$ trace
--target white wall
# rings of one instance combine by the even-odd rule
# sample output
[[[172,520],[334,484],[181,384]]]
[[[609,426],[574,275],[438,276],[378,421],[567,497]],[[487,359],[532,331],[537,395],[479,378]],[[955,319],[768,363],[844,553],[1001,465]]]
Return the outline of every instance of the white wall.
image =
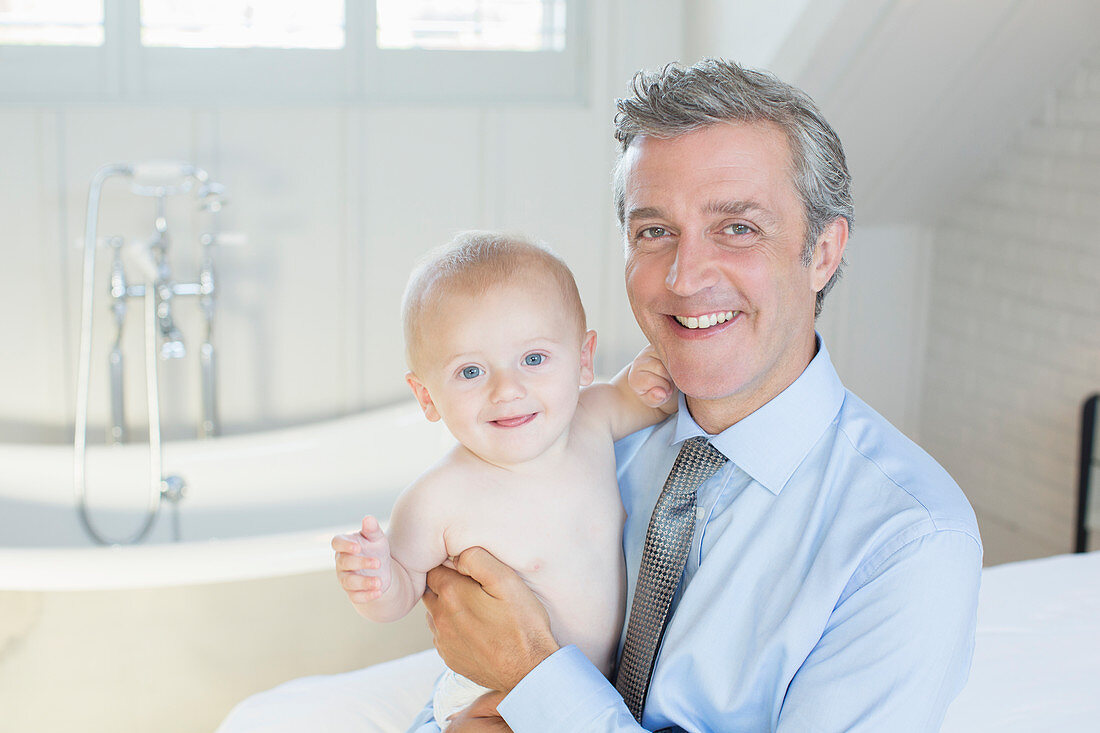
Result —
[[[860,227],[858,223],[845,255],[847,265],[841,280],[828,297],[819,324],[819,331],[825,339],[836,367],[845,385],[914,440],[920,441],[920,387],[927,325],[929,263],[932,240],[929,228],[905,225]]]
[[[227,433],[298,422],[359,410],[406,396],[398,307],[406,275],[417,256],[464,228],[495,228],[523,231],[545,240],[562,253],[575,271],[600,340],[599,368],[612,374],[640,343],[622,291],[622,258],[610,200],[609,173],[615,152],[611,131],[613,104],[634,69],[680,57],[683,37],[681,2],[585,2],[590,39],[585,102],[567,106],[497,105],[385,107],[12,106],[0,109],[0,246],[11,276],[0,294],[0,344],[0,440],[71,440],[79,320],[80,253],[72,244],[82,236],[88,183],[99,164],[170,158],[194,161],[227,187],[231,200],[223,215],[223,228],[248,233],[248,246],[223,250],[218,259],[220,293],[216,326],[221,414]],[[195,304],[179,301],[175,310],[190,351],[186,360],[161,365],[166,434],[191,434],[198,417],[197,347],[202,327]],[[127,195],[121,182],[105,189],[100,234],[147,235],[152,225],[152,202]],[[144,426],[140,302],[133,301],[127,324],[127,411],[132,425]],[[99,300],[91,418],[102,425],[107,410],[106,355],[113,329],[104,297]],[[181,202],[168,211],[176,236],[173,259],[178,280],[194,278],[198,254],[186,247],[195,234],[195,221]],[[104,279],[107,257],[99,257]]]
[[[1100,389],[1100,173],[1100,54],[1094,54],[1049,100],[1045,110],[1000,156],[995,171],[952,209],[936,232],[921,430],[926,446],[960,482],[978,513],[988,564],[1069,551],[1072,544],[1080,408],[1085,396]]]

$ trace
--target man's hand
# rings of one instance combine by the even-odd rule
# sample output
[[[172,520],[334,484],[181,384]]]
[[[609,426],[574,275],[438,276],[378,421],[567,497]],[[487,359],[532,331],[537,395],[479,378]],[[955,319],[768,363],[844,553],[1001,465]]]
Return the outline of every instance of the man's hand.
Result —
[[[449,668],[485,687],[507,693],[531,670],[560,647],[551,633],[549,617],[544,606],[514,571],[481,547],[473,547],[466,550],[453,561],[455,570],[441,566],[429,571],[423,601],[428,611],[427,620],[434,637],[434,645]]]
[[[496,709],[496,705],[504,698],[505,693],[493,691],[483,695],[473,702],[469,707],[450,717],[450,724],[446,729],[447,733],[511,733],[511,729],[500,716]]]

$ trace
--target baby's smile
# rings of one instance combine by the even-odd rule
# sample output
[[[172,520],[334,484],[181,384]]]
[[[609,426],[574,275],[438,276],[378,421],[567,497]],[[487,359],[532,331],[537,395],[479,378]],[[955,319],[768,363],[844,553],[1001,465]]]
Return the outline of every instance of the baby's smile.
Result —
[[[525,425],[532,421],[537,415],[537,413],[531,413],[523,415],[501,418],[490,421],[492,425],[505,428],[513,428]]]

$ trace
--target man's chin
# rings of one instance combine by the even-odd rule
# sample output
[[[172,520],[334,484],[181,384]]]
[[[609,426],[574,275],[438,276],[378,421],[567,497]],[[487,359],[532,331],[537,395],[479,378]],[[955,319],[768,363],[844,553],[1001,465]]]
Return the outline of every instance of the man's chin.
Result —
[[[734,375],[719,373],[717,379],[714,371],[693,370],[683,373],[685,370],[676,371],[670,370],[677,388],[690,400],[707,401],[720,400],[736,396],[744,388],[740,380],[730,378]]]

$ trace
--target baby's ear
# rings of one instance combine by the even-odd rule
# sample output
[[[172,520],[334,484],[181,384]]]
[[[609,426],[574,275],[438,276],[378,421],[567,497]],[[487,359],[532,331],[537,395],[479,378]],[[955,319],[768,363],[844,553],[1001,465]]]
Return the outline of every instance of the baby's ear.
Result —
[[[597,335],[593,329],[586,332],[582,342],[580,370],[580,382],[581,386],[586,386],[591,384],[594,380],[594,356],[596,347]]]
[[[427,388],[412,371],[406,373],[406,380],[425,415],[428,420],[434,422],[439,421],[441,417],[433,402],[429,392]]]

